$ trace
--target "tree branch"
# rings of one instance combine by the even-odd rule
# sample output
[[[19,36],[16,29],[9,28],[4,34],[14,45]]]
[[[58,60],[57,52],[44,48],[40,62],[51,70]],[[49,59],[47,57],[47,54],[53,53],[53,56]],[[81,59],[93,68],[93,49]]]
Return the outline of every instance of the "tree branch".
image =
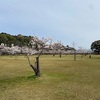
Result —
[[[25,55],[28,60],[30,66],[31,65],[32,65],[30,61],[29,56],[27,54]]]
[[[36,74],[37,71],[37,68],[31,64],[30,60],[28,55],[26,55],[26,56],[28,60],[29,64]]]

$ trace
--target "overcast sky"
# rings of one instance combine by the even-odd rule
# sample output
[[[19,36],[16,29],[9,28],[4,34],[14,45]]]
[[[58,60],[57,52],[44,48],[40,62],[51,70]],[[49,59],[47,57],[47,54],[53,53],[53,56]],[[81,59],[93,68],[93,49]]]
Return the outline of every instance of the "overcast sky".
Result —
[[[29,35],[33,36],[35,35],[41,38],[44,37],[46,38],[49,37],[53,38],[56,41],[61,41],[64,45],[68,45],[72,46],[73,43],[75,43],[77,48],[80,47],[84,48],[89,49],[92,42],[96,40],[100,40],[100,0],[0,0],[0,32],[4,32],[9,33],[13,35],[21,34],[29,36]]]

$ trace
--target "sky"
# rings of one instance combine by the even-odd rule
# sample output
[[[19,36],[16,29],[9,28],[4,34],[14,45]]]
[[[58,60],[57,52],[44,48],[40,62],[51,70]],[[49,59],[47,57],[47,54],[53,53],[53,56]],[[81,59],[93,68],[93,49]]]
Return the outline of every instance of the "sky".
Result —
[[[53,38],[54,41],[61,41],[62,44],[72,46],[73,46],[74,43],[75,48],[77,48],[81,47],[87,49],[89,49],[91,45],[91,43],[95,41],[96,40],[100,40],[100,0],[0,0],[0,33],[3,32],[10,33],[8,34],[16,35],[20,34],[28,36],[37,36],[40,38],[44,37],[47,38]]]

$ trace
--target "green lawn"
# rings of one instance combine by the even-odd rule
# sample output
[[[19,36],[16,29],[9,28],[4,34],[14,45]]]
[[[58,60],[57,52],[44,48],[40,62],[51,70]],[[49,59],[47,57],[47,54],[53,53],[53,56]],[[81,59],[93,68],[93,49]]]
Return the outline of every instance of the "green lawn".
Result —
[[[35,78],[34,73],[30,66],[29,67],[27,59],[23,56],[14,57],[6,56],[0,56],[0,100],[100,100],[100,54],[99,56],[95,55],[92,55],[92,57],[90,60],[88,56],[84,56],[82,59],[80,55],[77,56],[77,60],[75,62],[73,56],[74,55],[66,55],[68,56],[63,55],[61,59],[59,56],[52,57],[54,56],[50,55],[42,55],[44,56],[40,57],[40,63],[41,77],[37,78]],[[35,59],[35,57],[34,56],[30,56],[31,61],[34,65]]]

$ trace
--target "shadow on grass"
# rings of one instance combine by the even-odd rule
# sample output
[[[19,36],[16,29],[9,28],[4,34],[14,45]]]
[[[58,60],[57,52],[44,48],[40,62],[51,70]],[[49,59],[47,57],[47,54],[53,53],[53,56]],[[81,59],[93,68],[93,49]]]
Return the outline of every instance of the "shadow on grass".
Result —
[[[27,77],[28,80],[32,80],[38,78],[34,75],[31,75]]]
[[[91,59],[100,59],[100,57],[93,57],[95,58],[92,57]]]
[[[11,85],[16,84],[23,83],[31,81],[35,81],[36,78],[38,78],[34,75],[29,75],[31,76],[22,76],[18,77],[10,78],[1,79],[0,82],[0,86],[4,85],[8,85],[13,84]]]

